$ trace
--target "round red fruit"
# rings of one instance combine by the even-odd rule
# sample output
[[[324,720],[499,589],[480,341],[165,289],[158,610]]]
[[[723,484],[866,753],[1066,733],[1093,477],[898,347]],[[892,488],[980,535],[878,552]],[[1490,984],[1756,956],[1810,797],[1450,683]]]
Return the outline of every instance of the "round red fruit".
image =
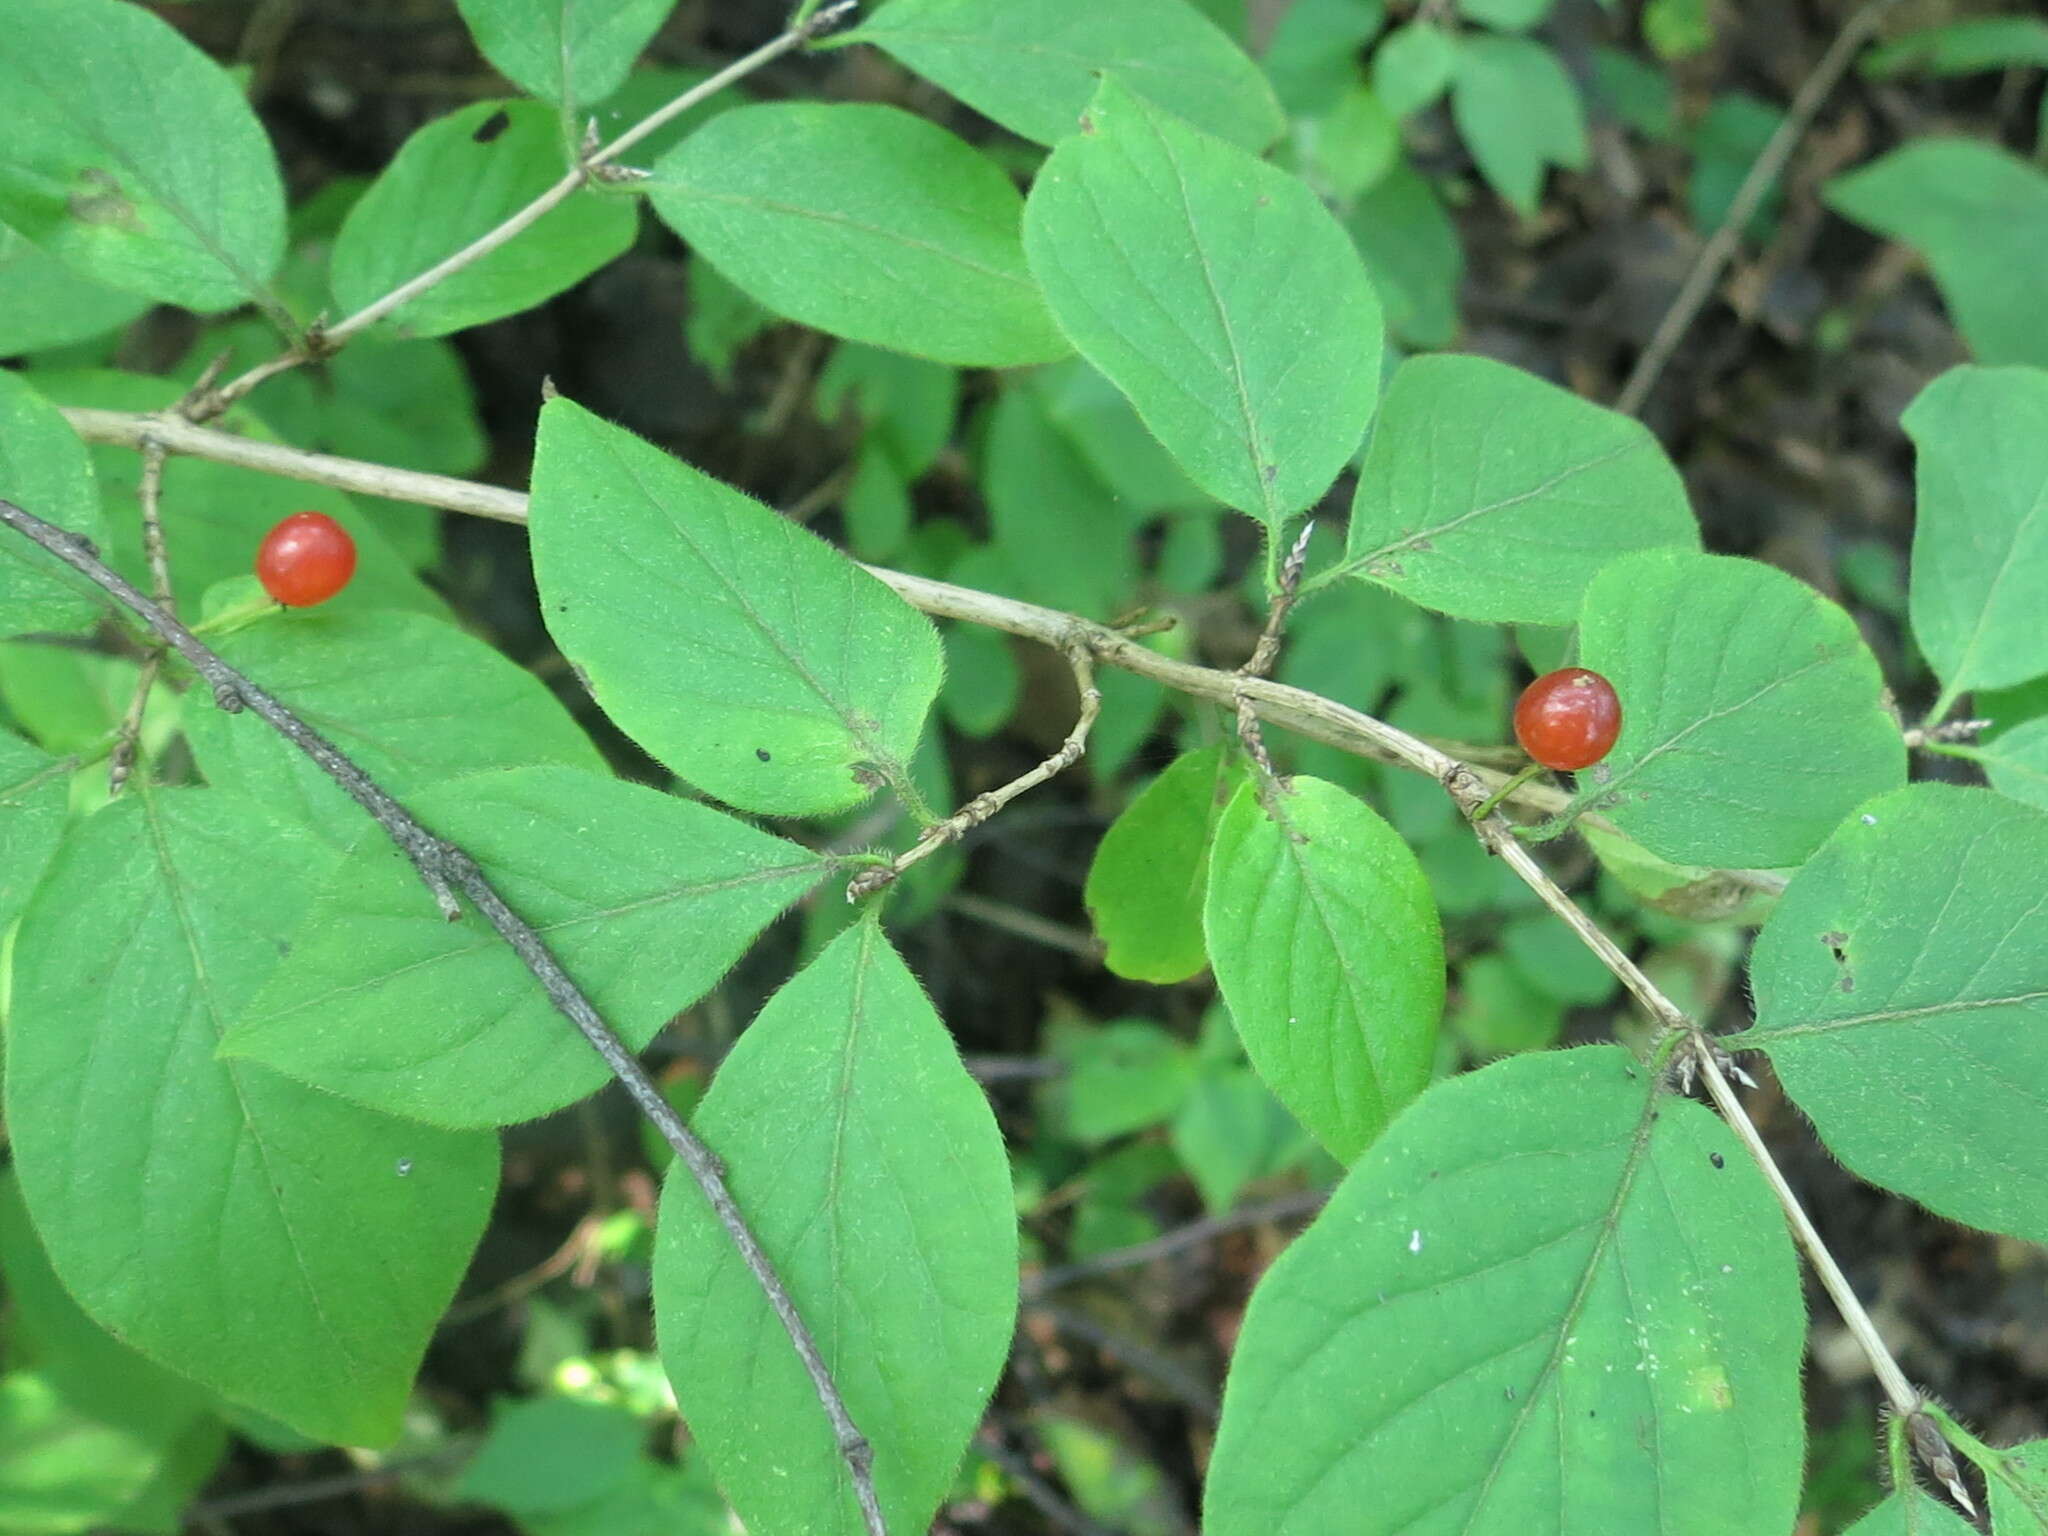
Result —
[[[256,556],[256,574],[262,586],[277,602],[290,607],[308,607],[330,600],[346,586],[355,571],[357,555],[353,537],[332,518],[316,511],[303,511],[288,516],[275,525],[265,537]]]
[[[1617,693],[1605,677],[1588,669],[1574,667],[1554,671],[1537,678],[1522,693],[1513,712],[1516,738],[1531,758],[1545,768],[1561,771],[1577,771],[1591,766],[1607,756],[1621,731],[1622,713]]]

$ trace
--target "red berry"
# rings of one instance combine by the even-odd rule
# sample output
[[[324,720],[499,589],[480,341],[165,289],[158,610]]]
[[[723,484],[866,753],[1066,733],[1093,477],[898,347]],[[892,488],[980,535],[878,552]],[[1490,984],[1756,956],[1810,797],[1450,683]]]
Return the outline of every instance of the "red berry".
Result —
[[[345,587],[355,571],[357,555],[353,538],[334,519],[315,510],[291,514],[275,525],[265,537],[256,555],[256,573],[262,586],[278,603],[294,607],[313,606],[331,599]]]
[[[1516,738],[1531,758],[1548,769],[1575,772],[1595,764],[1608,754],[1620,733],[1622,718],[1621,704],[1612,685],[1598,673],[1577,667],[1558,670],[1537,678],[1522,693],[1513,712]]]

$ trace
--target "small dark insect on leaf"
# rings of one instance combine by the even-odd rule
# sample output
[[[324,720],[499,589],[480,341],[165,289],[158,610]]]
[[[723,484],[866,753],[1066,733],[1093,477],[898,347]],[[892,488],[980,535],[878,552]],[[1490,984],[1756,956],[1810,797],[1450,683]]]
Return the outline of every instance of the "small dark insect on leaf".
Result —
[[[472,137],[475,142],[483,144],[490,143],[502,134],[510,125],[509,113],[501,109],[495,112],[474,130]]]
[[[1710,1153],[1710,1160],[1714,1168],[1719,1169],[1725,1168],[1725,1160],[1722,1154],[1718,1152]]]

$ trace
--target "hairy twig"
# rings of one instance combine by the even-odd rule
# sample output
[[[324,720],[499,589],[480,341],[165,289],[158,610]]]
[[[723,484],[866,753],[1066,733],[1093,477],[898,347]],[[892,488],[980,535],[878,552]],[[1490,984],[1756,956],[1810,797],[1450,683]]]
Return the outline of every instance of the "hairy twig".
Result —
[[[457,893],[466,898],[519,957],[561,1013],[577,1028],[686,1167],[787,1333],[812,1383],[847,1466],[871,1536],[883,1536],[885,1528],[873,1485],[871,1447],[855,1426],[804,1320],[730,1194],[717,1156],[688,1127],[530,925],[513,912],[468,854],[421,824],[340,750],[194,636],[184,625],[102,562],[89,542],[0,498],[1,521],[93,581],[179,653],[211,688],[216,705],[231,712],[248,708],[314,761],[373,818],[410,861],[450,921],[462,917]]]
[[[1079,695],[1079,708],[1076,723],[1058,750],[1034,768],[1006,784],[976,796],[956,812],[927,828],[913,845],[888,864],[863,870],[848,883],[847,900],[856,901],[892,883],[906,870],[989,819],[1014,800],[1072,766],[1084,753],[1088,736],[1100,712],[1101,694],[1094,680],[1093,661],[1084,643],[1071,643],[1062,647],[1072,668]]]
[[[1845,24],[1798,90],[1781,123],[1760,152],[1732,199],[1722,222],[1699,253],[1675,297],[1616,398],[1615,409],[1630,416],[1638,413],[1738,246],[1742,233],[1828,95],[1895,0],[1868,0]]]
[[[1276,660],[1286,620],[1299,595],[1301,580],[1315,523],[1312,518],[1306,522],[1280,569],[1263,628],[1252,654],[1236,672],[1239,679],[1247,681],[1266,678]],[[1236,727],[1241,742],[1258,770],[1262,784],[1270,783],[1275,776],[1274,764],[1264,744],[1257,711],[1249,695],[1240,687],[1235,696]]]

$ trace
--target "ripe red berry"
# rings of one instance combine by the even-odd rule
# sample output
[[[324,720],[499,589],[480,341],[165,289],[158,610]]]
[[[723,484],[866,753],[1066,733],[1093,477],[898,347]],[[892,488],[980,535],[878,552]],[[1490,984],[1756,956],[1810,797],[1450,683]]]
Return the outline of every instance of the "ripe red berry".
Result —
[[[333,518],[316,511],[303,511],[288,516],[275,525],[265,537],[256,556],[256,574],[262,586],[278,603],[294,607],[312,606],[330,600],[345,587],[355,571],[357,555],[353,538]]]
[[[1612,748],[1621,730],[1622,708],[1612,684],[1596,672],[1574,666],[1540,676],[1524,690],[1514,710],[1514,727],[1517,740],[1534,761],[1556,771],[1578,771],[1599,762]]]

